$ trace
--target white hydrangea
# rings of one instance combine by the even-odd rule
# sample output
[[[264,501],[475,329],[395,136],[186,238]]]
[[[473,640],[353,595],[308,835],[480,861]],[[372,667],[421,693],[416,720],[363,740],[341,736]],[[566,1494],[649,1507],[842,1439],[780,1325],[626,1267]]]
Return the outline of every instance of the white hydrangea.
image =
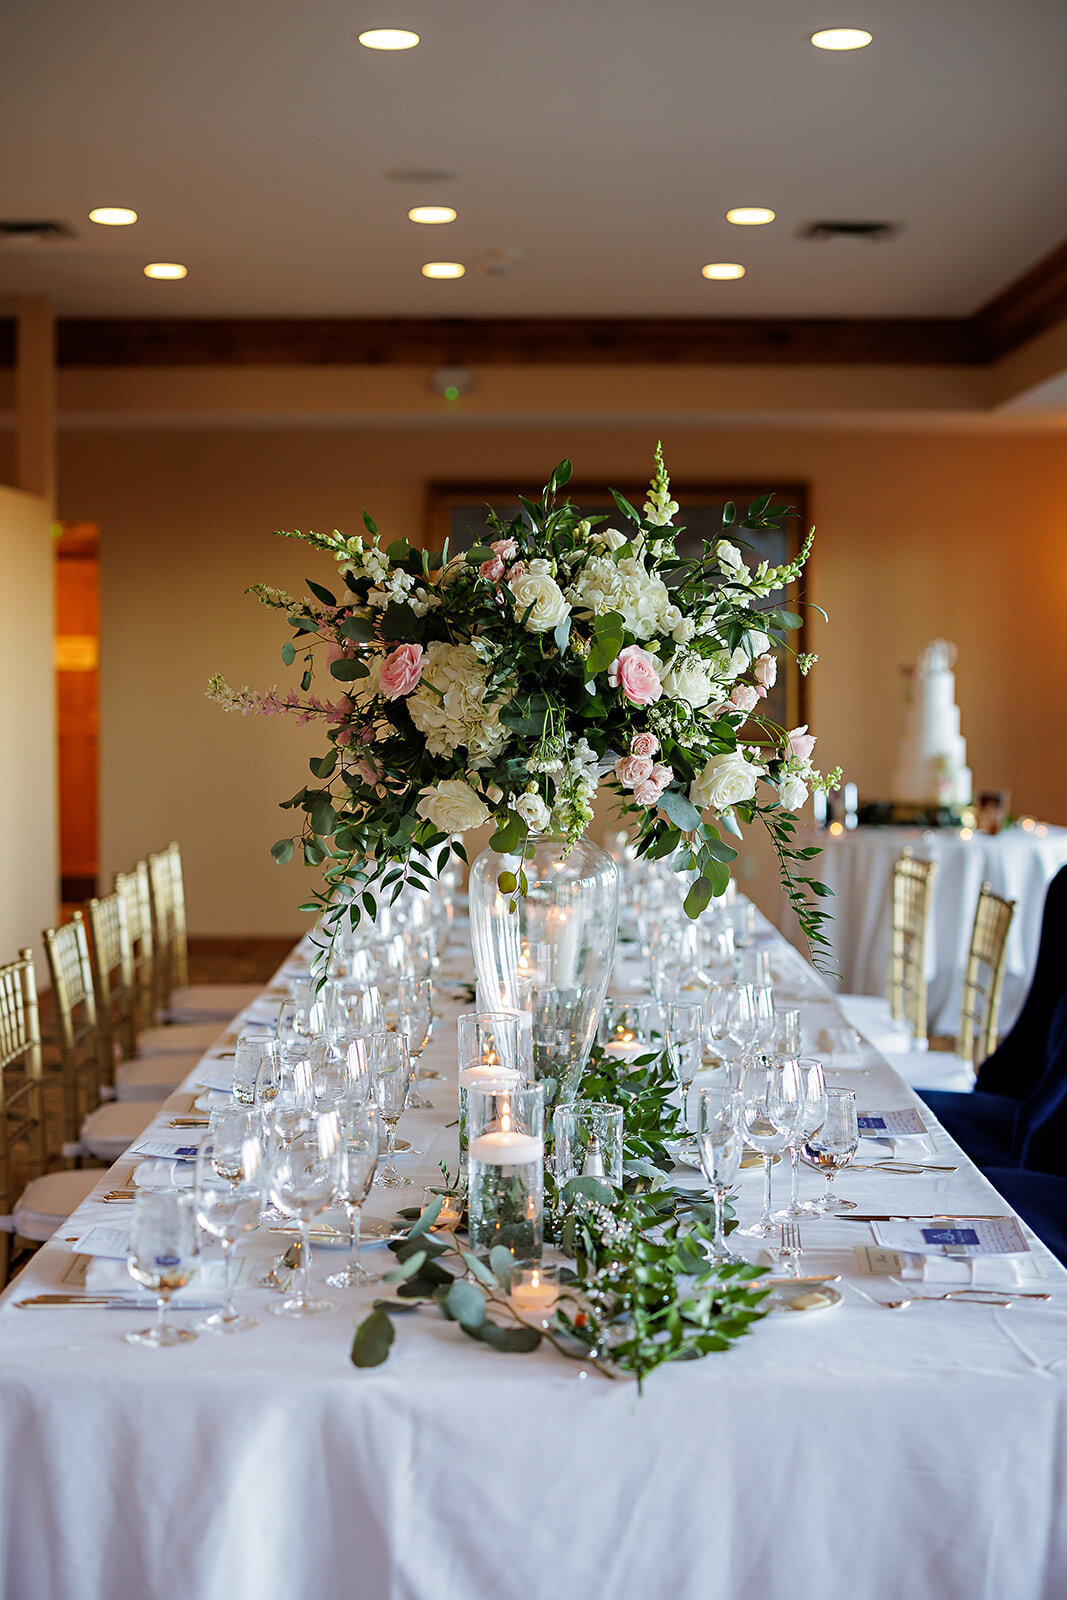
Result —
[[[485,704],[487,681],[476,649],[471,645],[434,642],[427,647],[420,682],[406,703],[414,725],[425,735],[429,751],[436,755],[447,755],[462,746],[467,749],[472,768],[489,765],[507,741],[507,730],[499,724],[499,703]]]
[[[566,592],[576,612],[589,616],[597,616],[613,611],[622,615],[624,628],[638,639],[648,640],[658,633],[667,632],[665,617],[672,604],[668,590],[659,577],[649,575],[637,557],[626,557],[617,562],[609,557],[593,556]]]

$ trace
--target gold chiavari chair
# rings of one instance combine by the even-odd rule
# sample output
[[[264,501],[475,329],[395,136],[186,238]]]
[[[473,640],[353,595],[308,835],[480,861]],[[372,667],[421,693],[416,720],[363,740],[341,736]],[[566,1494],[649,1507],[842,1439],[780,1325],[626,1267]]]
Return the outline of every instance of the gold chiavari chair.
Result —
[[[925,970],[926,934],[936,878],[936,863],[917,860],[908,848],[894,864],[890,892],[890,955],[887,973],[887,991],[884,997],[842,994],[835,997],[848,1022],[880,1051],[894,1053],[927,1048],[927,984]]]
[[[155,1024],[154,987],[155,959],[147,862],[141,861],[131,872],[115,874],[114,891],[122,900],[133,965],[133,1013],[135,1034]]]
[[[163,969],[167,986],[160,1013],[168,1022],[187,1026],[225,1022],[254,1001],[260,991],[259,985],[188,984],[188,939],[183,869],[179,844],[173,843],[150,859],[150,872],[157,938],[166,937],[169,943],[166,965]]]
[[[997,1041],[997,1028],[1006,964],[1007,942],[1016,904],[995,894],[988,883],[983,883],[979,893],[964,979],[959,1027],[956,1043],[956,1054],[970,1064],[973,1072],[993,1050]]]
[[[87,1195],[96,1180],[96,1174],[79,1172],[47,1173],[47,1144],[39,1014],[32,955],[30,950],[22,950],[17,961],[0,966],[0,1213],[0,1288],[9,1281],[14,1255],[49,1238]],[[18,1197],[13,1155],[20,1146],[24,1148],[27,1182]]]

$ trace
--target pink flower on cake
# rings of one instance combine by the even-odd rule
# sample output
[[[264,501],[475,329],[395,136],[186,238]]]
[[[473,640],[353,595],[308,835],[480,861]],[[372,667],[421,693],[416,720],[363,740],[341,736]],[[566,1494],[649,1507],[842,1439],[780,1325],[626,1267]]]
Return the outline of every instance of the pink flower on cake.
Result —
[[[621,688],[626,699],[637,705],[646,705],[658,701],[662,694],[662,686],[655,657],[635,644],[624,648],[608,669],[608,683],[611,688]]]
[[[816,740],[815,736],[809,735],[807,731],[807,725],[803,725],[790,731],[787,735],[787,742],[788,754],[802,761],[810,760]]]
[[[660,749],[660,744],[658,738],[650,732],[643,732],[634,736],[631,742],[631,755],[635,757],[651,759],[657,755]]]
[[[388,654],[382,664],[379,679],[379,692],[386,698],[392,700],[408,695],[414,690],[421,678],[423,661],[423,650],[420,644],[401,644]]]
[[[619,759],[615,764],[614,773],[623,786],[629,789],[635,789],[649,779],[653,769],[653,764],[650,758],[632,754],[627,757]]]

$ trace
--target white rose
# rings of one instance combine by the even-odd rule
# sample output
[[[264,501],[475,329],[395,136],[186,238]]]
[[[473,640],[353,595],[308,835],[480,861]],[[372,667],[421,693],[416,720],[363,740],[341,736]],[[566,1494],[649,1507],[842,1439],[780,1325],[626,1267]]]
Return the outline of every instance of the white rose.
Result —
[[[550,561],[544,558],[535,558],[530,560],[528,567],[529,573],[540,575],[552,575],[552,565]]]
[[[745,643],[753,660],[769,651],[770,643],[767,633],[757,630],[749,630],[745,636]]]
[[[527,792],[518,796],[512,807],[532,832],[544,832],[550,820],[551,812],[549,807],[537,792]]]
[[[544,633],[552,630],[569,614],[570,607],[560,588],[553,578],[545,573],[531,572],[518,578],[510,585],[514,599],[513,612],[516,621],[522,621],[527,630],[536,633]]]
[[[797,775],[788,774],[781,779],[779,786],[779,795],[781,804],[784,809],[790,812],[798,811],[807,801],[809,792],[807,786]]]
[[[631,542],[628,535],[611,528],[599,528],[593,536],[596,543],[609,551],[613,551]]]
[[[739,750],[714,756],[691,785],[689,797],[695,806],[719,811],[755,797],[756,782],[761,773],[761,768],[747,761]]]
[[[463,779],[450,779],[423,788],[417,807],[418,814],[430,822],[435,828],[450,834],[460,832],[480,826],[490,819],[491,813],[475,791]]]
[[[724,576],[731,581],[735,581],[745,573],[745,562],[742,553],[738,547],[728,541],[724,540],[719,542],[716,548],[716,555],[721,570]]]
[[[699,657],[689,656],[676,665],[672,663],[662,677],[663,692],[671,699],[682,701],[694,710],[706,706],[712,696],[712,683],[704,664]]]
[[[683,617],[672,627],[672,638],[674,642],[680,645],[688,644],[695,637],[697,629],[695,621],[688,617]]]
[[[739,647],[729,653],[725,650],[716,651],[709,659],[707,665],[715,681],[721,684],[732,684],[736,678],[748,670],[750,663],[746,650]]]

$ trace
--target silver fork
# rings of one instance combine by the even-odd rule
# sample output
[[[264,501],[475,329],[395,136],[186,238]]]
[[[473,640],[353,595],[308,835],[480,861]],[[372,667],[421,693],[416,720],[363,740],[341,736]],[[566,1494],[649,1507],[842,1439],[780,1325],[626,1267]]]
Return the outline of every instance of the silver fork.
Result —
[[[781,1224],[781,1254],[787,1258],[787,1269],[793,1277],[799,1277],[799,1259],[802,1248],[800,1231],[797,1223],[788,1221]]]

